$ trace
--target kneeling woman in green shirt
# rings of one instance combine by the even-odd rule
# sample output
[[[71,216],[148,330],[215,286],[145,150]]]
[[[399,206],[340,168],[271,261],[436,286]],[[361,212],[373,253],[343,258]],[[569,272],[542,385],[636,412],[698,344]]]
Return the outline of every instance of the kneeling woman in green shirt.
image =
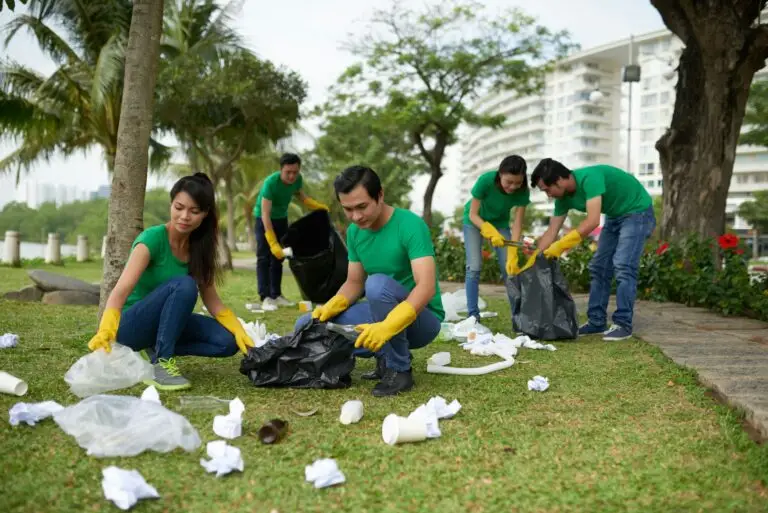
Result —
[[[154,380],[147,382],[162,390],[179,390],[189,388],[192,384],[178,371],[175,356],[189,355],[215,357],[233,356],[239,350],[244,353],[254,344],[232,311],[223,304],[216,290],[218,223],[213,184],[204,173],[180,178],[171,189],[170,222],[146,229],[136,238],[124,270],[109,297],[97,333],[88,344],[91,350],[103,349],[109,353],[113,340],[136,351],[144,350],[154,366]],[[213,318],[193,313],[199,292]]]
[[[464,206],[463,230],[466,258],[466,268],[465,283],[469,316],[473,316],[479,321],[479,309],[478,305],[479,285],[482,262],[482,239],[487,238],[495,249],[502,277],[519,272],[516,251],[511,252],[509,262],[507,258],[507,250],[504,244],[505,237],[514,241],[519,240],[522,230],[525,208],[530,203],[526,172],[527,167],[524,159],[516,154],[504,158],[496,171],[488,171],[480,176],[471,191],[472,197]],[[514,224],[510,235],[510,210],[517,206]]]

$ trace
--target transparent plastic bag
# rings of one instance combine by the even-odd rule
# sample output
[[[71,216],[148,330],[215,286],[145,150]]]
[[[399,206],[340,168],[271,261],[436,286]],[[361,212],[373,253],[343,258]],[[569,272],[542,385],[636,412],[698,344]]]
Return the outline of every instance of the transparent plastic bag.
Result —
[[[54,414],[54,420],[64,432],[74,437],[79,445],[86,450],[89,456],[101,457],[134,456],[148,450],[166,453],[178,447],[190,452],[200,447],[201,441],[198,433],[185,417],[171,411],[157,403],[131,396],[95,395]]]
[[[79,359],[65,374],[64,379],[70,386],[72,393],[82,398],[105,392],[127,388],[154,377],[152,365],[131,349],[125,346],[115,343],[109,353],[102,350],[93,351]]]
[[[444,320],[447,322],[459,321],[465,317],[458,315],[461,313],[468,313],[468,308],[467,301],[466,290],[463,288],[454,292],[444,293],[441,297],[445,316]],[[485,309],[487,305],[485,301],[479,297],[478,300],[478,307],[481,311]]]

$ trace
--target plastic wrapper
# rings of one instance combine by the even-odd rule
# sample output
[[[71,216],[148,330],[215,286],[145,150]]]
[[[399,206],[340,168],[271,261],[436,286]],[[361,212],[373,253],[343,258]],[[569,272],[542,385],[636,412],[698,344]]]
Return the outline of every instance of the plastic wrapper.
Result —
[[[153,379],[154,375],[152,365],[138,354],[128,347],[114,343],[109,354],[101,349],[87,354],[74,363],[64,376],[64,380],[69,384],[71,392],[81,398],[116,390],[128,388],[144,381]]]

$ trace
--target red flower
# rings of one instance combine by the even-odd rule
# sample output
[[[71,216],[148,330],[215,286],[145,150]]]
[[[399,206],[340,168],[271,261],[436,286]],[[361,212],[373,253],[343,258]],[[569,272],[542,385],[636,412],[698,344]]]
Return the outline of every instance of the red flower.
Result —
[[[738,255],[742,255],[744,254],[744,250],[742,249],[738,249],[734,252]]]
[[[482,250],[482,256],[484,260],[486,260],[490,259],[492,254],[491,251],[486,250]]]
[[[720,247],[724,250],[733,249],[737,248],[739,243],[739,239],[736,235],[730,234],[726,234],[718,237],[718,243]]]
[[[658,247],[656,251],[656,255],[660,255],[659,256],[665,253],[669,248],[669,243],[663,243]]]

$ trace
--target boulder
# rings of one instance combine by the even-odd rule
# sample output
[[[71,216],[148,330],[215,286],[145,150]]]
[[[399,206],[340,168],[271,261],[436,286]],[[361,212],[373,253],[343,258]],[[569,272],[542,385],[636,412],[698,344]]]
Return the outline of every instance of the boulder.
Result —
[[[86,292],[98,295],[101,292],[99,286],[77,279],[56,274],[41,270],[32,270],[27,273],[31,280],[36,283],[39,288],[46,292],[63,290],[70,291],[79,291]]]
[[[42,300],[43,304],[62,305],[98,305],[100,297],[98,293],[95,294],[90,292],[78,290],[57,290],[55,291],[44,293]]]
[[[32,284],[31,286],[25,287],[18,291],[14,291],[8,292],[3,295],[4,298],[10,300],[18,301],[37,302],[41,300],[44,294],[43,290]]]

